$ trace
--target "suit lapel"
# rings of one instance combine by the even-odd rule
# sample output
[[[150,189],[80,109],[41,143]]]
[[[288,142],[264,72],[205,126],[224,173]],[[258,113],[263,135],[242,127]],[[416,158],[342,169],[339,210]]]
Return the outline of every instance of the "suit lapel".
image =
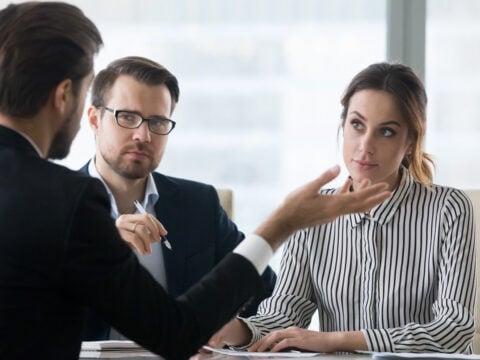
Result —
[[[185,281],[185,260],[186,256],[185,251],[188,245],[184,243],[186,240],[182,229],[185,222],[183,217],[186,215],[182,211],[182,193],[177,184],[165,176],[154,172],[153,176],[159,195],[158,201],[155,205],[155,212],[158,219],[162,223],[169,233],[167,236],[171,242],[173,250],[171,251],[163,245],[163,257],[165,266],[168,291],[172,296],[178,296],[182,291],[182,285]],[[88,168],[89,162],[78,171],[88,175]]]
[[[163,244],[163,256],[166,272],[168,291],[172,296],[179,296],[185,279],[185,252],[189,245],[183,242],[187,241],[183,235],[184,214],[182,211],[182,193],[177,185],[170,179],[158,173],[153,173],[154,180],[159,194],[159,198],[155,206],[155,211],[158,219],[164,226],[168,232],[168,237],[172,245],[173,251],[168,250]]]

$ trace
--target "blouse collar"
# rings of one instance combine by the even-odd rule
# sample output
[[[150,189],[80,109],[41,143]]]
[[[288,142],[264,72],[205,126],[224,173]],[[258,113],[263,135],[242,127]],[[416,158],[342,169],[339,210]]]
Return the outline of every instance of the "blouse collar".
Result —
[[[366,219],[377,222],[381,225],[388,223],[392,218],[401,204],[404,200],[412,187],[414,183],[413,175],[403,166],[400,169],[400,176],[401,176],[399,184],[388,199],[376,206],[368,213],[356,213],[347,215],[348,218],[352,227],[356,226],[363,222]]]

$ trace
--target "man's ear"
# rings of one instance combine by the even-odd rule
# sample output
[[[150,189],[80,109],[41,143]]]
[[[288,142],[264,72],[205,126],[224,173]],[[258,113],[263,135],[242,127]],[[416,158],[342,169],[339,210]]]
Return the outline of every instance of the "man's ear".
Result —
[[[91,128],[95,135],[96,134],[97,134],[101,119],[101,110],[92,105],[88,107],[87,112],[88,121]]]
[[[64,114],[69,111],[69,110],[74,103],[75,99],[73,92],[73,85],[71,79],[65,79],[59,83],[56,87],[54,91],[54,96],[53,103],[55,108],[59,114]]]

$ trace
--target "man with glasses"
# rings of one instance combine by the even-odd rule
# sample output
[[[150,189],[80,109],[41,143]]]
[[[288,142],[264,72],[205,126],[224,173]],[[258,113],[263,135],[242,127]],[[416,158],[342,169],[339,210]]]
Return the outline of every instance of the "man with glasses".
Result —
[[[96,26],[75,6],[58,2],[27,2],[10,5],[0,11],[0,169],[0,359],[78,359],[85,307],[91,307],[132,340],[167,359],[186,359],[207,341],[209,337],[231,318],[248,299],[257,294],[262,285],[260,275],[272,254],[295,230],[330,220],[345,213],[366,211],[389,196],[385,185],[373,185],[359,191],[331,195],[319,194],[320,188],[339,174],[339,168],[332,169],[292,194],[250,235],[231,253],[226,256],[210,273],[181,296],[173,299],[139,263],[137,258],[121,238],[110,215],[107,194],[99,181],[48,161],[65,157],[78,130],[87,91],[93,77],[93,58],[103,42]],[[146,214],[137,214],[137,231],[149,230],[153,239],[166,235],[166,231],[155,218]],[[150,147],[135,147],[131,156],[141,159],[150,153]],[[116,108],[118,104],[109,104],[109,108]]]
[[[216,191],[212,186],[183,179],[166,176],[154,171],[162,159],[170,132],[175,128],[175,122],[169,119],[179,99],[179,89],[176,77],[164,67],[149,59],[138,57],[126,57],[114,61],[96,75],[92,88],[92,103],[87,112],[90,125],[95,135],[96,143],[96,156],[80,170],[101,180],[105,186],[112,204],[111,213],[123,238],[135,249],[140,261],[171,295],[178,296],[196,283],[243,240],[244,236],[229,219],[220,205]],[[171,244],[171,250],[149,234],[139,221],[134,201],[139,201],[147,211],[158,219],[168,232],[167,236]],[[84,340],[123,339],[121,335],[111,328],[94,313],[89,312]],[[264,292],[241,311],[240,316],[254,315],[260,301],[272,293],[276,277],[272,269],[268,268],[263,274]]]

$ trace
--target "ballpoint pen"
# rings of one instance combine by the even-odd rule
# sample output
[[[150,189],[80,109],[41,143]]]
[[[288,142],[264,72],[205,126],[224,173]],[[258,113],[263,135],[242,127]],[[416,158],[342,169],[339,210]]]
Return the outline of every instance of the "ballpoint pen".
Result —
[[[135,206],[138,211],[142,214],[147,214],[146,210],[144,208],[141,203],[137,200],[135,200],[134,203]],[[161,235],[161,239],[162,239],[166,247],[170,250],[172,250],[172,247],[169,241],[166,236]]]

